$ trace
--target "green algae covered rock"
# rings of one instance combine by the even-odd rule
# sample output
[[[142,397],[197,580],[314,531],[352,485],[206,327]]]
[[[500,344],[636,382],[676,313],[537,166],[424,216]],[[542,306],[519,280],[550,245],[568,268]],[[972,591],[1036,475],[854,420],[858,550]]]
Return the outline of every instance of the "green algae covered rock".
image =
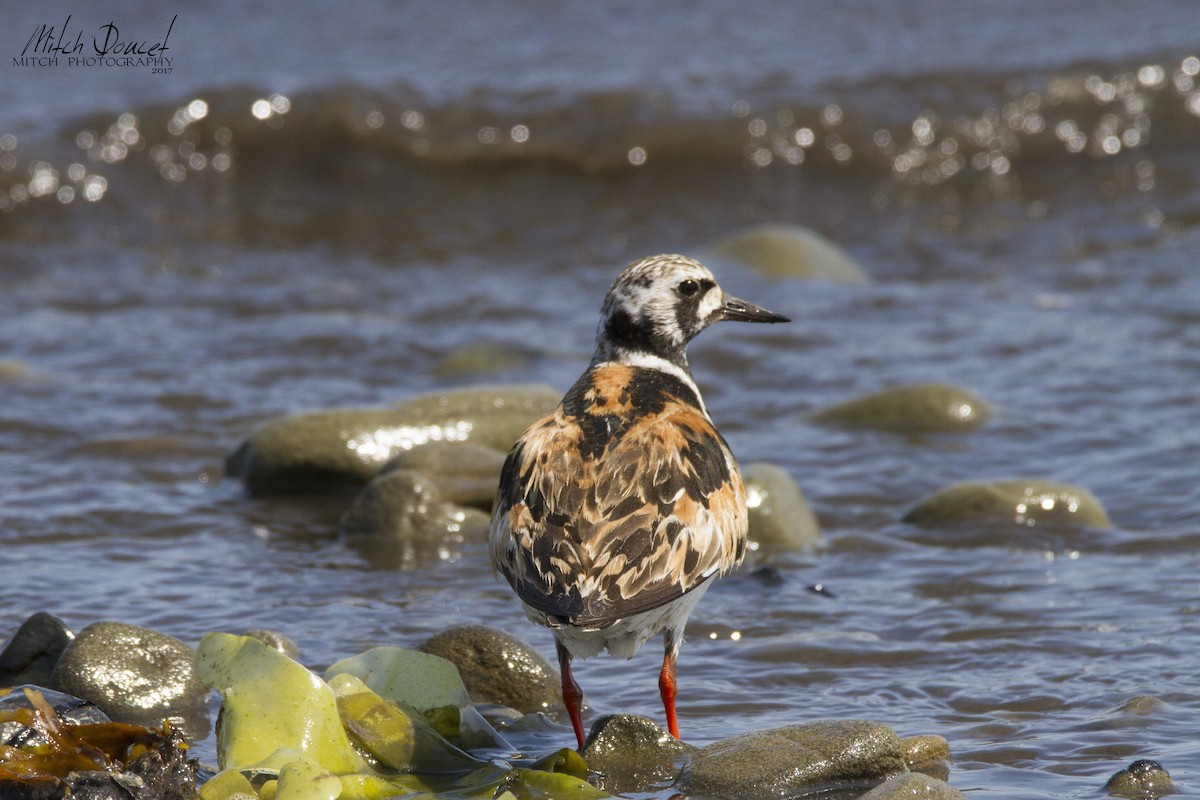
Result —
[[[460,736],[455,746],[438,732],[436,724],[449,722],[448,708],[467,721],[477,717],[453,665],[435,656],[399,648],[379,648],[331,666],[328,683],[256,638],[217,633],[206,635],[196,653],[196,672],[224,695],[218,735],[218,760],[223,770],[201,787],[201,800],[381,800],[398,796],[410,800],[521,799],[591,800],[610,796],[586,782],[587,769],[579,755],[561,750],[534,763],[508,764],[496,754],[515,752],[501,738],[479,739],[488,753],[481,757],[468,752],[468,737]]]
[[[217,731],[218,765],[223,769],[252,767],[266,762],[281,750],[295,752],[337,774],[356,772],[365,768],[365,764],[352,745],[342,725],[333,692],[327,684],[306,668],[255,638],[222,633],[210,633],[203,638],[196,653],[195,664],[197,675],[223,696],[221,721]]]

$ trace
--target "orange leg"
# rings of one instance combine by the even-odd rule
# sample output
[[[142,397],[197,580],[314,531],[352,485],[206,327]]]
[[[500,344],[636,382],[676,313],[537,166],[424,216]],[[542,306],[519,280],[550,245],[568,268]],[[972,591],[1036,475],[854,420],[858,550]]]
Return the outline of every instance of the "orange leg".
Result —
[[[570,671],[571,655],[561,643],[556,642],[556,646],[562,681],[562,696],[578,742],[578,746],[581,751],[585,742],[581,713],[583,693]]]
[[[672,736],[676,739],[680,738],[676,714],[675,701],[677,693],[676,678],[676,660],[677,648],[673,646],[669,638],[665,650],[662,669],[659,678],[659,687],[666,714],[668,729]]]

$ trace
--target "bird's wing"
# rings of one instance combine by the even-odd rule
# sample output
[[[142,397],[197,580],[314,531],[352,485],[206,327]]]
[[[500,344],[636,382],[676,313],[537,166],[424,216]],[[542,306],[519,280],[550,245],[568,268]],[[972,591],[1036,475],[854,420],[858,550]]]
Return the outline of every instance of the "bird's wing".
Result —
[[[517,442],[505,465],[491,521],[492,560],[526,604],[560,621],[579,626],[603,628],[619,619],[666,604],[711,578],[734,568],[744,556],[746,524],[745,490],[732,453],[706,416],[689,403],[669,399],[656,412],[640,417],[611,417],[602,447],[596,447],[596,418],[582,420],[562,410],[536,424]]]

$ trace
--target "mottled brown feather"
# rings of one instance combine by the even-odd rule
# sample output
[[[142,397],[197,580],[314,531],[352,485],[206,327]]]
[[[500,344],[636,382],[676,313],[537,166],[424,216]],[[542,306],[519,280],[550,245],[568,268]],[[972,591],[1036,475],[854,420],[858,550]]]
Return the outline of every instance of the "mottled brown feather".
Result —
[[[602,629],[622,618],[666,604],[711,578],[734,569],[744,554],[747,522],[744,485],[728,446],[702,410],[692,388],[661,371],[603,363],[586,371],[553,414],[533,425],[518,441],[507,459],[493,512],[491,545],[493,562],[527,605],[546,615],[550,623]]]

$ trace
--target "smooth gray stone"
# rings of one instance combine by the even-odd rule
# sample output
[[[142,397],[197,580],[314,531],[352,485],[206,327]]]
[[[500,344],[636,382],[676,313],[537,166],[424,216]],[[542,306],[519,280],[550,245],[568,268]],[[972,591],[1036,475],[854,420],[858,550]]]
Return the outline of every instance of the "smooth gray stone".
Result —
[[[948,742],[943,736],[928,734],[903,738],[901,742],[901,746],[906,762],[910,768],[915,769],[921,767],[920,771],[928,773],[936,771],[935,777],[940,777],[941,768],[951,762],[952,756]]]
[[[449,378],[471,375],[495,374],[514,370],[526,365],[533,359],[534,355],[531,351],[493,342],[479,342],[458,348],[445,355],[433,368],[432,374],[439,377]]]

